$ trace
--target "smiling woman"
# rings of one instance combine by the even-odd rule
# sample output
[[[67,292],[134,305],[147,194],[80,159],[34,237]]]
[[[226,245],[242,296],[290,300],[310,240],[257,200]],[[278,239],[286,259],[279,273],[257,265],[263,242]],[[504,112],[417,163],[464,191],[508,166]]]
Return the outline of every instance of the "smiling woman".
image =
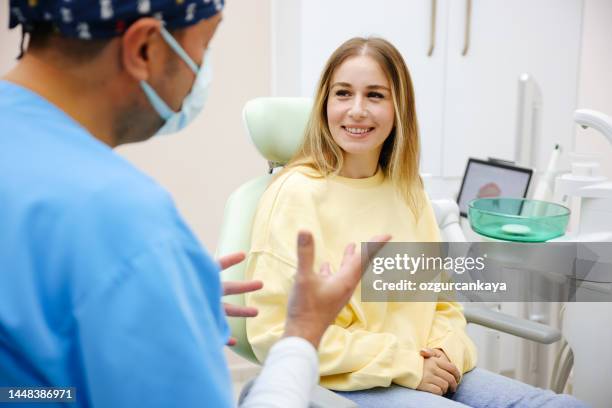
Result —
[[[434,215],[418,174],[419,143],[413,87],[408,70],[400,54],[394,46],[380,38],[353,38],[342,45],[332,54],[322,74],[301,148],[264,194],[260,201],[253,227],[252,244],[247,267],[247,276],[264,281],[264,290],[246,296],[247,305],[259,308],[259,315],[247,322],[247,335],[257,357],[263,360],[272,344],[282,335],[287,300],[296,265],[292,247],[287,245],[301,228],[312,230],[316,245],[315,266],[333,273],[340,268],[343,248],[346,242],[362,242],[377,234],[390,233],[395,241],[439,241],[439,234]],[[448,364],[444,376],[460,375],[472,369],[475,363],[475,349],[464,331],[465,321],[459,305],[449,302],[417,303],[363,303],[357,290],[328,331],[319,348],[321,384],[333,390],[345,391],[360,390],[389,385],[393,382],[404,387],[442,394],[457,385],[450,379],[438,388],[427,379],[424,367],[433,364]],[[440,348],[443,357],[426,363],[419,352],[423,347]]]

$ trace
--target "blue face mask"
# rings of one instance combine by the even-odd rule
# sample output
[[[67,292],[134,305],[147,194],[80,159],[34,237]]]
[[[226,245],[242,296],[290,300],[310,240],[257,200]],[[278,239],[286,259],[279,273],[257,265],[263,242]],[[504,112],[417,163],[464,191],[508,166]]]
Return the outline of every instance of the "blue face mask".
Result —
[[[192,70],[195,74],[196,78],[190,92],[183,101],[180,111],[175,112],[164,102],[150,85],[143,80],[140,84],[149,101],[161,118],[165,120],[164,125],[156,132],[155,136],[176,133],[186,127],[202,110],[208,95],[208,88],[212,78],[212,73],[210,60],[210,56],[208,50],[204,53],[204,59],[205,63],[200,67],[195,63],[166,29],[162,26],[161,31],[161,35],[167,43],[176,53]]]

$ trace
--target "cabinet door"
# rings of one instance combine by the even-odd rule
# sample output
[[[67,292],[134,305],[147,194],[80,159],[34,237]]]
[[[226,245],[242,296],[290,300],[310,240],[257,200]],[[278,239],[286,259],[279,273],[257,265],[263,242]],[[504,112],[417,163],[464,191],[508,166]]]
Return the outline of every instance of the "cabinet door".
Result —
[[[529,73],[539,86],[542,96],[539,139],[536,143],[536,167],[542,167],[556,142],[560,142],[567,151],[573,149],[574,128],[572,114],[576,106],[577,86],[582,16],[582,0],[472,0],[470,45],[466,55],[462,56],[465,40],[467,0],[451,1],[449,12],[446,87],[446,94],[444,107],[443,172],[444,176],[460,176],[464,170],[468,156],[514,159],[517,123],[518,78],[523,73]]]
[[[421,171],[438,175],[441,171],[442,100],[444,91],[444,51],[446,44],[446,23],[448,8],[448,0],[437,0],[437,15],[436,44],[432,55],[428,56],[430,42],[432,5],[435,0],[411,0],[407,1],[381,0],[374,2],[362,0],[302,0],[300,7],[300,50],[299,54],[300,90],[302,96],[312,96],[324,65],[331,54],[341,43],[354,36],[366,36],[373,35],[382,37],[393,43],[403,55],[411,74],[416,95],[417,112],[420,128],[422,152],[421,159]]]

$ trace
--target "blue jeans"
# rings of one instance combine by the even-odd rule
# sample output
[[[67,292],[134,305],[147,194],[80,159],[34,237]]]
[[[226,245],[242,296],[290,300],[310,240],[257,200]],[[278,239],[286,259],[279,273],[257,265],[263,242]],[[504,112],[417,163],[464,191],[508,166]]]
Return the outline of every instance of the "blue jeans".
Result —
[[[367,390],[336,393],[357,403],[360,408],[383,408],[387,407],[398,408],[442,408],[446,407],[451,408],[471,407],[476,408],[492,407],[497,408],[541,407],[552,408],[584,408],[588,406],[568,394],[556,394],[551,391],[540,389],[500,375],[481,369],[477,368],[464,374],[461,382],[456,392],[440,396],[395,385],[386,388],[380,387]]]

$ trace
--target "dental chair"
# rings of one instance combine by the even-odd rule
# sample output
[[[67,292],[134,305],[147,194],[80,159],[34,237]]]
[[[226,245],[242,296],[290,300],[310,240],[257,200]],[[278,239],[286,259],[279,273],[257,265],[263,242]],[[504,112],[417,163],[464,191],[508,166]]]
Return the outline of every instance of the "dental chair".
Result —
[[[245,183],[232,193],[226,204],[221,234],[217,250],[217,257],[241,251],[248,254],[250,248],[252,224],[259,200],[271,180],[273,170],[287,163],[300,145],[313,101],[308,98],[295,98],[267,97],[253,99],[246,103],[243,112],[243,119],[247,131],[259,152],[269,163],[269,172]],[[557,330],[542,324],[518,318],[481,306],[467,305],[464,309],[465,318],[469,322],[545,344],[553,343],[561,339],[561,333]],[[465,237],[459,223],[459,210],[455,202],[450,200],[434,200],[432,203],[443,241],[465,241]],[[230,349],[249,361],[259,364],[247,339],[245,318],[229,317],[228,321],[237,344]],[[344,408],[357,407],[354,403],[318,385],[311,396],[310,408]],[[233,281],[245,280],[246,261],[223,271],[222,280]],[[245,302],[244,295],[231,295],[224,297],[224,302],[244,306]],[[569,373],[563,373],[565,379],[553,379],[554,384],[560,383],[564,386]],[[252,383],[244,387],[240,399],[244,397]]]

